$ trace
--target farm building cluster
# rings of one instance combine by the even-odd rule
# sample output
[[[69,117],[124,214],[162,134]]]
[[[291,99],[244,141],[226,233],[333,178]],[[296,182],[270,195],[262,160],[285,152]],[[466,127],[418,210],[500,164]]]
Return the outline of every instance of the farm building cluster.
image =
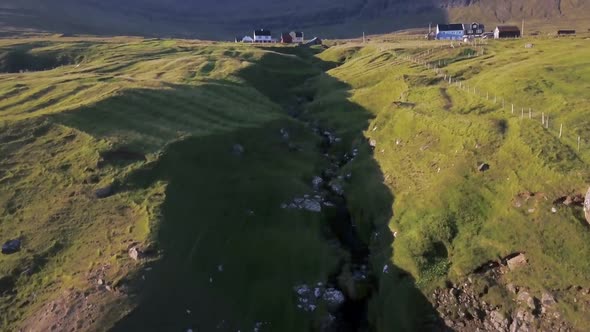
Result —
[[[430,31],[426,38],[433,40],[460,40],[467,41],[474,38],[493,38],[497,39],[506,38],[519,38],[521,35],[521,31],[517,26],[511,25],[499,25],[491,32],[486,32],[484,24],[474,22],[470,24],[455,23],[447,24],[437,24],[435,31]]]
[[[304,33],[300,31],[285,32],[281,34],[280,39],[274,38],[270,30],[266,29],[258,29],[254,31],[252,36],[247,35],[243,37],[236,37],[234,42],[251,43],[278,43],[278,42],[286,44],[321,44],[321,40],[316,37],[306,41],[304,37]]]
[[[426,37],[431,40],[461,40],[466,42],[475,38],[492,38],[496,39],[515,38],[520,38],[522,33],[520,27],[513,25],[497,25],[493,31],[486,32],[483,24],[474,22],[470,24],[455,23],[447,24],[437,24],[435,30],[429,29],[429,33]],[[567,36],[576,34],[576,30],[558,30],[556,36]],[[532,33],[529,35],[538,35],[538,31],[537,33]]]

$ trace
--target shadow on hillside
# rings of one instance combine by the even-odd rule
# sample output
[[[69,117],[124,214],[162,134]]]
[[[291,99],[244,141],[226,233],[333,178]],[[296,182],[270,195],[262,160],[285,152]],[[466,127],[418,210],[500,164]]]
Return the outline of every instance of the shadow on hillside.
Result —
[[[76,128],[100,138],[108,137],[116,147],[123,144],[126,150],[145,154],[160,151],[165,145],[189,135],[199,137],[231,132],[239,129],[256,127],[276,117],[277,106],[260,97],[252,96],[251,90],[245,89],[234,83],[215,80],[199,86],[167,84],[165,89],[127,89],[114,96],[72,112],[65,112],[51,116],[54,120],[65,125]]]
[[[356,233],[333,237],[358,237],[361,242],[355,244],[371,250],[369,258],[376,280],[368,312],[340,312],[344,315],[359,315],[358,320],[370,319],[375,331],[400,331],[433,330],[441,326],[436,312],[405,271],[391,265],[393,237],[388,227],[394,198],[383,182],[383,175],[361,131],[368,127],[372,115],[360,106],[349,101],[345,92],[330,101],[337,104],[336,113],[314,113],[313,108],[322,105],[321,98],[313,90],[308,80],[321,75],[324,84],[336,86],[344,91],[350,88],[311,65],[311,53],[285,59],[284,55],[269,53],[252,66],[241,71],[239,75],[247,84],[284,108],[292,107],[309,124],[264,112],[258,116],[254,108],[238,115],[225,109],[231,104],[219,102],[218,98],[233,99],[233,105],[243,105],[249,101],[241,89],[230,84],[207,84],[195,87],[175,86],[167,90],[132,90],[93,106],[53,117],[56,122],[77,128],[99,138],[122,134],[138,151],[151,152],[171,142],[157,160],[146,164],[123,180],[122,191],[148,188],[157,183],[166,183],[165,199],[154,236],[163,257],[152,267],[121,283],[128,285],[136,308],[113,327],[113,331],[172,331],[251,330],[257,326],[263,331],[299,331],[322,330],[320,321],[311,321],[312,314],[294,310],[298,303],[292,287],[303,282],[323,281],[339,267],[341,254],[325,239],[321,239],[321,230],[337,213],[318,214],[282,209],[281,204],[311,192],[311,178],[342,162],[325,160],[320,156],[321,137],[312,133],[313,127],[332,131],[343,138],[342,144],[335,146],[330,152],[337,156],[358,147],[359,155],[355,161],[338,165],[353,172],[348,208]],[[357,331],[369,328],[361,321],[338,331]],[[282,128],[290,132],[289,145],[281,135]],[[353,305],[353,310],[367,310]],[[195,101],[194,95],[205,96]]]
[[[147,9],[135,4],[124,10],[119,6],[105,4],[103,10],[90,8],[82,9],[83,15],[74,15],[81,10],[75,3],[67,8],[58,6],[35,10],[21,9],[17,5],[15,9],[4,8],[0,14],[5,27],[11,27],[8,33],[12,36],[19,32],[25,33],[31,28],[54,33],[106,35],[141,35],[151,37],[173,37],[209,39],[229,38],[249,32],[261,23],[259,15],[250,15],[251,9],[242,8],[238,18],[233,19],[221,18],[225,16],[225,10],[206,19],[198,18],[201,7],[183,6],[181,11],[168,4]],[[304,11],[288,9],[289,5],[283,7],[274,5],[264,17],[264,26],[278,32],[303,29],[309,36],[316,35],[326,38],[355,38],[360,36],[363,31],[369,34],[380,34],[408,28],[427,28],[430,21],[434,24],[447,22],[447,12],[437,0],[393,1],[347,1],[336,7],[337,2],[318,4],[308,3]],[[100,20],[84,20],[87,15],[104,18],[108,23],[106,24]],[[64,9],[71,13],[70,20],[63,20]],[[233,1],[229,6],[235,10],[243,5]],[[210,29],[194,28],[206,26]]]

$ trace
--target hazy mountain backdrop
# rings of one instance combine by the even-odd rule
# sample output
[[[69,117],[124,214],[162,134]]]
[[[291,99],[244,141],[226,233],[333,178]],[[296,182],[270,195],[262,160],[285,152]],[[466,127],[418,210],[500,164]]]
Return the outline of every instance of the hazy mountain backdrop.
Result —
[[[383,33],[405,28],[426,27],[429,22],[456,21],[483,21],[490,29],[493,24],[508,22],[519,22],[524,18],[530,21],[533,29],[550,30],[556,27],[576,27],[585,31],[590,28],[590,24],[585,23],[590,16],[590,1],[586,0],[313,0],[294,0],[286,1],[264,0],[218,0],[214,1],[192,0],[52,0],[1,0],[0,5],[0,25],[21,30],[32,29],[64,33],[115,34],[154,36],[175,36],[197,38],[229,39],[236,35],[250,33],[253,28],[265,27],[275,30],[304,29],[310,34],[318,34],[327,37],[344,37],[359,36],[364,30],[368,33]]]

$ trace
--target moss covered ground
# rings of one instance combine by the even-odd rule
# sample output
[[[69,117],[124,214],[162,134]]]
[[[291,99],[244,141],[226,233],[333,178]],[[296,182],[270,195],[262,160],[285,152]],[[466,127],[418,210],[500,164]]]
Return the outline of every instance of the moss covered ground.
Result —
[[[323,235],[328,215],[280,208],[282,203],[311,192],[311,179],[330,164],[319,152],[320,139],[310,131],[310,123],[333,131],[343,142],[334,148],[342,153],[358,148],[359,156],[341,171],[353,175],[345,187],[347,203],[362,240],[370,245],[372,266],[379,286],[368,307],[371,324],[377,331],[420,330],[436,320],[426,296],[436,287],[463,279],[484,263],[515,252],[525,252],[530,264],[505,276],[536,291],[588,285],[590,236],[580,209],[560,207],[552,214],[552,200],[567,194],[586,192],[590,146],[577,150],[577,135],[590,145],[590,129],[587,118],[590,47],[584,38],[535,39],[533,49],[524,49],[525,40],[489,42],[482,57],[466,57],[465,49],[438,48],[424,59],[433,63],[445,62],[444,70],[470,85],[535,109],[536,119],[522,119],[500,104],[444,83],[432,71],[404,60],[405,55],[421,53],[431,45],[415,41],[347,43],[323,50],[123,37],[107,39],[79,38],[0,40],[0,240],[22,238],[23,250],[15,255],[0,255],[2,329],[17,329],[27,317],[34,317],[46,302],[60,297],[66,290],[95,288],[98,271],[116,288],[130,287],[130,296],[116,296],[101,304],[106,318],[92,327],[99,330],[170,329],[251,329],[259,322],[268,331],[300,331],[319,327],[325,308],[311,314],[298,311],[293,285],[327,280],[346,255]],[[127,250],[132,243],[157,247],[159,254],[139,265],[128,257]],[[589,325],[587,315],[573,302],[561,301],[564,314],[578,329]],[[547,198],[516,209],[514,197],[526,191],[541,193]],[[113,183],[115,195],[97,200],[94,191]],[[541,110],[551,117],[550,129],[542,129],[538,115]],[[280,135],[285,128],[299,150],[293,151]],[[505,297],[490,295],[490,301],[507,306]],[[559,138],[556,123],[564,123],[566,134]],[[484,174],[476,170],[482,161],[491,166]],[[235,144],[243,146],[245,152],[235,154]],[[287,114],[298,107],[299,119]]]

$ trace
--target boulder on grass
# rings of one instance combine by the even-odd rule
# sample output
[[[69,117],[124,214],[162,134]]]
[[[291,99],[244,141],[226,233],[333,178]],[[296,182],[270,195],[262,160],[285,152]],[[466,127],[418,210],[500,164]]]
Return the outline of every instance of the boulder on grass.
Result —
[[[100,199],[106,198],[112,195],[113,195],[114,192],[113,185],[111,184],[101,188],[97,189],[95,192],[95,196]]]
[[[490,169],[490,165],[486,163],[480,163],[478,167],[478,171],[480,172],[484,172],[489,170]]]
[[[5,255],[13,254],[21,250],[21,241],[17,239],[13,239],[15,240],[10,240],[4,243],[1,250],[2,254],[7,254]]]
[[[507,260],[507,264],[509,269],[512,270],[525,266],[527,264],[527,260],[524,254],[520,253],[515,256]]]
[[[139,249],[136,247],[131,247],[128,252],[131,259],[138,261],[142,258],[143,258],[143,254],[140,249]]]

